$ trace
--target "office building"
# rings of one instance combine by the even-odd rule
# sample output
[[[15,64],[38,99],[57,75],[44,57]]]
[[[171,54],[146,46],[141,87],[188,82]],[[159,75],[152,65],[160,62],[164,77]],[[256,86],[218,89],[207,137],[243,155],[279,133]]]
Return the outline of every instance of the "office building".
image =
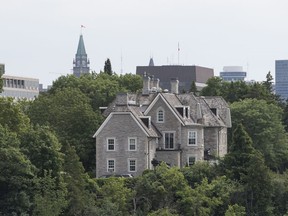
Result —
[[[152,79],[159,79],[161,83],[159,83],[163,90],[166,89],[171,91],[170,82],[172,78],[177,78],[179,81],[179,92],[189,92],[190,90],[192,81],[195,81],[196,87],[200,90],[204,86],[208,79],[214,76],[214,69],[198,66],[170,65],[154,66],[154,62],[153,59],[150,59],[149,66],[136,66],[136,74],[143,76],[145,74],[152,77]]]
[[[241,66],[225,66],[222,72],[220,72],[220,77],[225,81],[244,81],[247,75],[247,74],[243,69]]]
[[[276,94],[280,96],[283,99],[288,99],[288,60],[276,60],[275,63],[275,90]]]
[[[1,94],[0,92],[0,97],[11,97],[17,100],[25,99],[30,100],[34,100],[39,94],[39,79],[23,77],[13,76],[8,75],[4,74],[3,76],[2,74],[3,86],[3,90]]]

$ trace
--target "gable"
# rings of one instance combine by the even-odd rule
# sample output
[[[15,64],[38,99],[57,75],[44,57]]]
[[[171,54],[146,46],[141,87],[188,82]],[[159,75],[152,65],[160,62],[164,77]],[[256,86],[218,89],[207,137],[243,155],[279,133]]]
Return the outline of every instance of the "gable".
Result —
[[[133,113],[127,112],[112,112],[105,120],[98,129],[93,136],[93,138],[96,138],[105,127],[106,130],[108,126],[109,130],[111,133],[120,131],[123,132],[127,131],[128,132],[132,130],[133,129],[142,131],[145,135],[149,137],[149,134],[145,129],[132,114]]]
[[[156,102],[160,102],[160,101],[164,103],[167,108],[175,117],[183,126],[184,124],[184,123],[180,117],[179,115],[180,115],[176,110],[175,108],[175,111],[172,107],[164,97],[159,93],[149,105],[146,110],[145,109],[144,115],[147,115],[151,110],[155,108],[155,105],[158,103]],[[158,108],[158,107],[156,108],[157,110]]]

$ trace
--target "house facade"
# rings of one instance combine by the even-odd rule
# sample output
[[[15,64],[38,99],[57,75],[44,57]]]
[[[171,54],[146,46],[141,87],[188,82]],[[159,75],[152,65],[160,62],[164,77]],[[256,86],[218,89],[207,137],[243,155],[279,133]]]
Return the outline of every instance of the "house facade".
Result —
[[[172,166],[182,167],[192,165],[195,161],[208,159],[214,157],[223,157],[227,152],[227,128],[231,127],[231,123],[230,110],[227,103],[220,97],[198,97],[192,94],[179,94],[178,89],[178,80],[171,80],[171,92],[160,92],[159,83],[152,82],[148,76],[143,76],[143,89],[142,93],[136,94],[119,94],[113,102],[107,107],[103,108],[106,119],[93,136],[96,140],[96,177],[112,174],[131,174],[135,176],[140,175],[145,169],[153,169],[153,166],[162,161]]]

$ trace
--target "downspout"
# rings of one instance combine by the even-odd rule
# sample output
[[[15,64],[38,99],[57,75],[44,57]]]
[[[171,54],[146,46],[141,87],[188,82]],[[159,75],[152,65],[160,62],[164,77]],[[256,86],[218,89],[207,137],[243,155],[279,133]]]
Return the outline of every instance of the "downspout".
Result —
[[[148,143],[147,150],[147,164],[148,162],[147,166],[150,171],[151,168],[151,163],[150,148],[150,144],[152,139],[153,141],[153,138],[148,138],[148,142],[147,145]]]
[[[178,167],[182,168],[182,156],[183,158],[182,149],[182,126],[180,122],[180,128],[179,133],[180,135],[179,139],[180,137],[180,150],[179,148],[180,152],[180,166]]]
[[[218,137],[217,150],[217,157],[220,157],[220,146],[219,148],[220,144],[219,145],[220,141],[220,131],[222,131],[223,127],[220,127],[219,131],[218,129]]]

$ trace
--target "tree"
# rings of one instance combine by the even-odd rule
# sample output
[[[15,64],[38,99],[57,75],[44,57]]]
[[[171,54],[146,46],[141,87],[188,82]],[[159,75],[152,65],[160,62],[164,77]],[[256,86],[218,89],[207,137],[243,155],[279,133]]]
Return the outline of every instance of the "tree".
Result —
[[[214,165],[209,164],[209,162],[208,162],[201,161],[197,162],[192,166],[185,167],[180,170],[183,174],[185,178],[189,184],[192,188],[196,185],[194,184],[200,184],[203,180],[203,179],[207,178],[209,182],[210,182],[217,177],[216,168]]]
[[[190,92],[192,92],[196,95],[198,93],[198,89],[197,89],[194,79],[191,83],[190,90]]]
[[[133,191],[125,186],[125,179],[123,178],[107,178],[109,179],[105,179],[104,183],[100,188],[98,192],[99,196],[103,197],[98,201],[97,205],[101,208],[102,206],[114,204],[113,208],[114,210],[114,214],[117,213],[117,214],[125,216],[125,215],[129,215],[129,210],[133,209],[132,208],[132,205]]]
[[[225,169],[224,173],[231,179],[235,181],[240,182],[243,187],[243,192],[240,192],[240,199],[238,200],[238,204],[245,206],[247,215],[270,215],[272,211],[271,196],[271,179],[270,175],[269,168],[265,165],[263,157],[261,153],[253,148],[252,140],[247,133],[244,128],[242,124],[238,124],[236,128],[233,133],[233,140],[229,152],[225,157],[221,165]]]
[[[86,170],[91,171],[95,169],[95,141],[91,138],[102,121],[102,118],[99,111],[95,112],[92,108],[90,103],[90,99],[86,96],[78,89],[65,88],[57,91],[54,94],[40,95],[33,103],[29,109],[28,112],[32,123],[37,124],[50,126],[56,133],[61,143],[68,142],[74,146]]]
[[[140,75],[130,74],[126,74],[124,75],[120,75],[119,78],[119,82],[120,88],[124,88],[125,89],[129,92],[131,92],[135,93],[140,90],[142,89],[143,85],[142,77]]]
[[[155,211],[149,213],[148,216],[178,216],[178,214],[176,213],[174,213],[174,211],[168,208],[161,208],[163,209],[159,209]]]
[[[105,60],[104,69],[104,73],[108,73],[106,74],[111,75],[113,74],[112,69],[111,63],[109,58],[107,58],[106,62]]]
[[[220,77],[212,77],[211,79],[210,77],[206,83],[208,85],[202,89],[200,93],[200,95],[207,96],[223,96],[223,85],[225,85],[225,84]]]
[[[273,78],[270,72],[266,75],[266,81],[262,82],[247,83],[243,81],[230,82],[224,81],[218,77],[212,77],[205,83],[208,85],[201,90],[200,95],[207,96],[222,96],[226,101],[231,103],[249,98],[254,98],[259,100],[263,99],[269,103],[274,103],[274,104],[282,106],[282,102],[278,96],[274,94],[272,87],[272,82]]]
[[[24,113],[21,108],[21,104],[13,102],[13,98],[4,98],[0,97],[0,124],[7,127],[12,131],[17,133],[21,133],[27,129],[29,125],[29,119]]]
[[[35,183],[35,188],[36,192],[34,192],[34,202],[33,206],[32,215],[38,216],[42,216],[59,215],[63,212],[67,204],[66,198],[67,192],[65,185],[62,179],[60,181],[51,175],[51,171],[49,172],[45,171],[43,177],[37,178],[37,180]]]
[[[245,208],[246,207],[240,206],[237,204],[233,204],[235,205],[229,205],[229,206],[226,212],[225,211],[225,216],[244,216],[246,215]]]
[[[107,73],[101,72],[98,74],[94,73],[90,74],[85,74],[79,78],[72,75],[62,76],[57,79],[53,84],[52,88],[48,91],[48,94],[53,94],[66,88],[78,89],[89,98],[94,111],[99,110],[99,106],[108,106],[110,102],[114,100],[118,92],[136,92],[142,88],[142,79],[139,75],[127,74],[118,76],[117,74],[108,75]]]
[[[251,138],[252,139],[253,147],[258,150],[263,154],[265,159],[265,163],[272,169],[281,171],[285,170],[287,166],[288,150],[288,142],[286,133],[282,124],[282,109],[275,104],[269,103],[263,100],[249,99],[245,99],[245,100],[231,104],[230,109],[231,109],[232,125],[237,125],[241,123]]]
[[[3,127],[0,125],[0,189],[0,215],[22,215],[29,214],[32,204],[32,199],[33,191],[35,167],[31,163],[20,150],[19,146],[20,142],[16,134]]]
[[[144,173],[140,176],[135,185],[136,194],[134,199],[135,203],[135,210],[145,215],[149,212],[164,208],[176,209],[175,204],[178,196],[178,192],[189,190],[189,187],[183,175],[176,167],[168,168],[166,164],[162,163],[156,167],[154,171],[148,171]]]
[[[48,178],[50,175],[52,179],[56,177],[59,180],[62,169],[63,161],[63,155],[60,150],[61,150],[61,145],[58,140],[54,132],[52,132],[50,128],[46,126],[41,126],[37,125],[34,129],[32,127],[20,135],[21,145],[21,150],[38,170],[37,174],[39,177],[43,177],[46,172]]]
[[[65,154],[64,169],[63,175],[66,185],[67,183],[68,197],[68,205],[65,211],[65,215],[89,215],[88,212],[93,212],[96,208],[96,186],[93,181],[90,180],[89,176],[85,173],[84,168],[79,160],[79,158],[76,153],[75,148],[69,145],[69,143],[65,143],[63,146],[63,153]]]
[[[227,207],[230,203],[230,196],[234,193],[236,188],[234,183],[230,180],[224,176],[214,179],[210,184],[206,178],[203,179],[200,184],[195,184],[195,188],[187,188],[183,191],[177,192],[179,199],[177,200],[178,208],[181,213],[180,215],[191,215],[196,216],[200,215],[204,216],[215,215],[223,215]]]

